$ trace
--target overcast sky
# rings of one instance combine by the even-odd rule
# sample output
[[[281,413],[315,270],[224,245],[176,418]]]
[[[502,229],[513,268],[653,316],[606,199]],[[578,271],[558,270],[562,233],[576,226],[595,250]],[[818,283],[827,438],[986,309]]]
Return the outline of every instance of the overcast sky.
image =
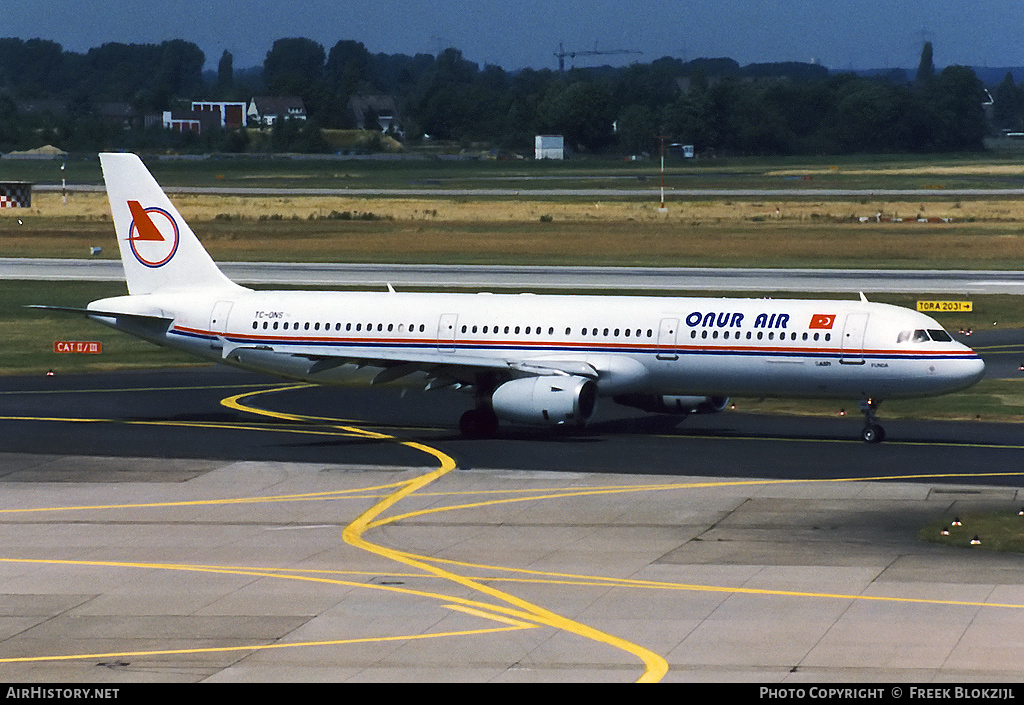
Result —
[[[320,42],[327,52],[340,39],[360,40],[372,53],[436,54],[445,47],[456,47],[472,62],[497,64],[508,70],[526,67],[557,68],[555,54],[561,41],[566,51],[635,49],[643,54],[576,59],[575,65],[646,63],[666,55],[680,58],[731,57],[743,65],[757,62],[816,61],[830,68],[916,68],[924,39],[934,43],[936,65],[1024,66],[1024,3],[1019,0],[654,0],[366,0],[147,0],[22,0],[5,4],[0,36],[57,40],[66,50],[82,52],[106,42],[151,43],[177,38],[195,42],[206,54],[208,68],[214,69],[224,49],[233,53],[235,69],[261,65],[275,38],[304,37]]]

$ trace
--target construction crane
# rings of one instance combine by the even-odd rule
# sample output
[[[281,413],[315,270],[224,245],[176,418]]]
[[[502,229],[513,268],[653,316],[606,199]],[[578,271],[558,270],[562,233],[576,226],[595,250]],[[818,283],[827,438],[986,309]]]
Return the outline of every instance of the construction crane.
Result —
[[[638,50],[617,49],[603,50],[565,51],[561,42],[559,43],[559,51],[553,55],[558,58],[559,71],[564,73],[564,68],[565,58],[575,59],[578,56],[615,55],[630,54],[643,54]]]

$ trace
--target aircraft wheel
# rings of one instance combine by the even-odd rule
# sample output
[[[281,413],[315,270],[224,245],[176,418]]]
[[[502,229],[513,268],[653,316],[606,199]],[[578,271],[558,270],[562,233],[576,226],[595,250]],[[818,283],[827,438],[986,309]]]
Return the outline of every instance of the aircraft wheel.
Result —
[[[459,422],[460,430],[463,436],[476,439],[496,437],[498,427],[498,420],[495,414],[488,409],[471,409],[462,415]]]
[[[862,430],[862,440],[868,443],[879,443],[883,441],[885,437],[885,433],[884,428],[876,424],[868,424]]]

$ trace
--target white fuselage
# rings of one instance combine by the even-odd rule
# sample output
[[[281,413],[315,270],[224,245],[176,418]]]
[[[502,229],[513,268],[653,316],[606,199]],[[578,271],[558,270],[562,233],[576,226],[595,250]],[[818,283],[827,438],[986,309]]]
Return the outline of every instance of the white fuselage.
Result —
[[[227,289],[199,294],[166,292],[93,301],[90,309],[166,317],[172,321],[167,331],[142,337],[203,357],[291,378],[330,384],[364,381],[420,383],[432,364],[450,370],[488,370],[508,380],[551,368],[567,375],[590,373],[601,396],[630,394],[888,399],[940,394],[968,387],[982,377],[985,363],[969,348],[949,338],[933,319],[917,312],[884,304],[855,301],[616,296],[267,291]],[[109,316],[97,315],[96,320],[124,328]]]

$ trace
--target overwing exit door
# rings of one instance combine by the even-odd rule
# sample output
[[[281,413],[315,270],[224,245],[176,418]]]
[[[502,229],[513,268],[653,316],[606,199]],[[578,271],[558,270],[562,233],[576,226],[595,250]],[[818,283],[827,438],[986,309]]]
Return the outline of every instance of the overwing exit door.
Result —
[[[455,352],[455,346],[457,330],[456,330],[458,315],[453,313],[447,313],[440,316],[438,325],[436,343],[439,352]]]
[[[676,339],[679,319],[673,318],[667,318],[661,320],[659,328],[657,348],[657,358],[665,360],[674,360],[678,358],[676,347]]]

